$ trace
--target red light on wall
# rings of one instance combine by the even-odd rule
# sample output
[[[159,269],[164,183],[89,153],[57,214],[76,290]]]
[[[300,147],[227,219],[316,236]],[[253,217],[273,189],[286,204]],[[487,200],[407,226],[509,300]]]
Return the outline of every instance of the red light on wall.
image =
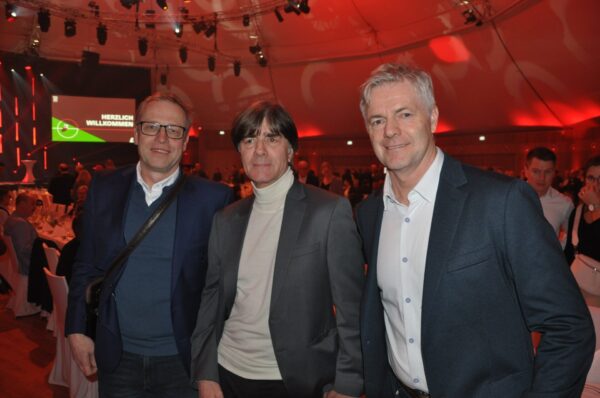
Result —
[[[27,65],[23,68],[27,71],[31,71],[32,67],[29,65]]]
[[[37,130],[35,126],[34,126],[32,130],[32,144],[33,146],[37,145]]]
[[[18,97],[15,96],[14,101],[14,111],[15,117],[18,117],[19,113],[18,101]]]
[[[15,122],[15,142],[19,142],[20,138],[19,131],[19,123],[17,122]]]
[[[47,150],[47,148],[45,145],[43,148],[43,156],[44,170],[47,170],[48,168]]]
[[[471,55],[461,39],[454,36],[443,36],[430,40],[429,45],[430,48],[437,58],[448,63],[465,62],[470,59]]]
[[[21,163],[20,149],[18,146],[16,149],[16,153],[17,167],[20,167]]]

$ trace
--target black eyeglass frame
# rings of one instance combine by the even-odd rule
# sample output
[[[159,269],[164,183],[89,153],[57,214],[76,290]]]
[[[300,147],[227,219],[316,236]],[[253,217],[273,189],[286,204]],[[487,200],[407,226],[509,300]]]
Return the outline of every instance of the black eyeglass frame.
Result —
[[[136,124],[138,127],[141,134],[148,136],[155,136],[159,134],[161,129],[164,129],[166,134],[168,138],[173,139],[183,139],[188,131],[188,128],[179,125],[171,124],[161,124],[157,122],[141,121]],[[150,134],[144,131],[143,124],[148,124],[158,126],[158,130],[154,134]],[[176,127],[182,129],[182,133],[180,137],[174,137],[169,134],[169,127]]]

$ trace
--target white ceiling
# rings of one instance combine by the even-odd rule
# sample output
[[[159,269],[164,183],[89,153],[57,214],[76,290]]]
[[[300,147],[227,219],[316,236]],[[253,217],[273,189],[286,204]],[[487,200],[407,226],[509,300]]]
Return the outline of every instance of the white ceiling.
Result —
[[[168,89],[185,98],[195,109],[197,122],[207,131],[228,128],[235,113],[256,99],[278,100],[292,113],[303,136],[323,135],[358,136],[364,131],[358,107],[358,87],[374,68],[382,62],[410,62],[421,66],[432,73],[441,117],[438,131],[511,131],[536,126],[561,128],[600,116],[600,0],[309,0],[310,13],[298,15],[282,11],[288,0],[167,1],[170,9],[162,11],[154,0],[141,1],[137,15],[139,30],[135,27],[136,7],[126,10],[119,1],[97,0],[99,16],[95,16],[87,1],[45,0],[12,1],[17,7],[18,18],[9,24],[3,17],[0,23],[0,50],[22,53],[31,50],[34,39],[40,40],[35,50],[43,58],[79,61],[83,50],[99,52],[101,63],[144,66],[152,68],[154,87],[158,90]],[[194,33],[192,24],[201,20],[209,22],[217,20],[217,38]],[[50,9],[51,28],[46,34],[37,27],[37,12],[40,7]],[[108,40],[104,46],[98,45],[95,28],[100,21],[107,26]],[[268,65],[261,68],[248,47],[260,44]],[[65,18],[75,19],[78,33],[69,39],[63,34]],[[463,13],[470,8],[483,24],[466,24]],[[145,57],[138,54],[139,37],[148,38],[149,49]],[[183,21],[184,36],[177,38],[173,32],[175,21]],[[177,54],[181,46],[187,47],[188,59],[184,65]],[[215,55],[216,71],[208,71],[207,59]],[[232,64],[237,61],[241,62],[241,76],[234,76]],[[167,74],[167,87],[160,85],[160,74]],[[276,17],[275,8],[285,19],[280,24]],[[156,24],[155,30],[144,27],[151,20]],[[147,18],[146,10],[154,10],[155,18]],[[244,14],[249,16],[249,27],[243,24]]]

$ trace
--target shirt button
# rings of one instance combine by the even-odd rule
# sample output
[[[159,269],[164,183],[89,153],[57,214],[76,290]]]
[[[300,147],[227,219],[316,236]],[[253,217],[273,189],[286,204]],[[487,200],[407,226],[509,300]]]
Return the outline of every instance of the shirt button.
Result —
[[[414,339],[413,338],[409,338],[408,342],[409,340],[409,343],[413,344],[411,343],[414,343]]]
[[[411,301],[411,299],[410,298],[406,298],[405,301],[406,303],[410,303]]]
[[[403,257],[402,260],[403,263],[407,263],[408,262],[408,258],[407,257]]]
[[[407,217],[403,220],[407,223],[409,223],[410,222],[410,218],[408,217]]]
[[[414,378],[413,381],[416,385],[417,384],[421,381],[417,378]]]

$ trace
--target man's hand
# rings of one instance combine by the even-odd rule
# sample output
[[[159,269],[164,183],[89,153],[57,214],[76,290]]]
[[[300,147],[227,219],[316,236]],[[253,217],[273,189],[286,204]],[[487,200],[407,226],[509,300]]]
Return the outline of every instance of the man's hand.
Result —
[[[324,398],[355,398],[353,397],[339,393],[338,393],[334,390],[330,390],[324,394]]]
[[[68,339],[74,359],[81,370],[86,376],[91,376],[97,372],[97,368],[94,353],[95,344],[90,338],[83,334],[76,334],[68,335]]]
[[[224,396],[220,386],[217,382],[209,380],[198,380],[198,386],[199,398],[224,398]]]

